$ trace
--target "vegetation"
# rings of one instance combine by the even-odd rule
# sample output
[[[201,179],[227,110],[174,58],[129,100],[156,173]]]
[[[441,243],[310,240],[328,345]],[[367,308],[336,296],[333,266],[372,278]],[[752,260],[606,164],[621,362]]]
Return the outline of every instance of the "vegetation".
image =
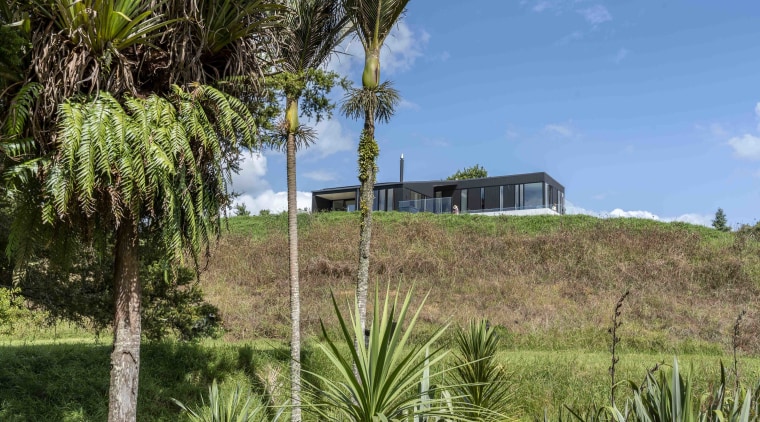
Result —
[[[449,176],[446,180],[463,180],[468,179],[483,178],[488,177],[487,170],[483,167],[476,164],[474,166],[465,168],[461,170],[457,170],[453,175]]]
[[[753,316],[760,312],[752,298],[760,291],[760,242],[754,238],[694,225],[635,219],[600,219],[588,216],[558,216],[500,217],[389,213],[378,213],[370,277],[380,283],[398,283],[399,276],[414,282],[417,290],[430,293],[419,328],[425,333],[453,318],[454,324],[463,325],[487,317],[506,345],[515,349],[609,351],[608,331],[611,307],[628,288],[625,323],[618,331],[620,351],[716,354],[727,349],[727,337],[740,310],[748,310],[739,344],[743,351],[760,350],[760,325]],[[229,219],[230,232],[221,239],[201,281],[207,300],[219,308],[225,322],[225,338],[231,341],[261,337],[289,338],[287,316],[279,311],[289,306],[280,284],[287,278],[287,223],[284,215]],[[301,259],[303,331],[306,338],[319,335],[319,317],[327,320],[332,313],[327,287],[333,289],[340,305],[353,299],[356,225],[353,213],[299,214]],[[250,272],[252,261],[258,270]]]
[[[251,213],[247,208],[247,206],[243,203],[238,203],[233,206],[234,211],[236,216],[246,217],[251,215]]]
[[[305,148],[314,141],[316,136],[313,129],[299,123],[299,104],[304,115],[314,118],[317,122],[326,117],[330,117],[334,104],[326,97],[339,78],[335,72],[327,72],[321,69],[347,34],[344,28],[347,21],[341,9],[339,0],[295,0],[287,2],[292,12],[284,17],[285,30],[277,64],[281,72],[269,77],[268,86],[284,97],[285,115],[275,137],[277,145],[286,152],[287,181],[289,268],[291,323],[291,398],[293,406],[291,416],[292,422],[301,422],[300,401],[301,379],[300,299],[299,266],[297,220],[296,150]]]
[[[365,57],[365,64],[362,76],[362,88],[350,88],[346,94],[342,110],[347,117],[364,120],[358,147],[358,177],[360,184],[360,199],[359,208],[361,219],[359,237],[358,267],[356,277],[356,297],[359,313],[358,317],[362,327],[366,326],[366,311],[369,276],[370,248],[372,233],[372,207],[377,169],[376,159],[379,154],[379,147],[375,138],[375,121],[388,122],[400,100],[398,93],[388,81],[380,83],[380,52],[386,39],[404,12],[409,0],[343,0],[344,10],[351,24],[351,30],[363,46]]]
[[[727,219],[725,214],[722,208],[718,208],[715,214],[715,218],[712,221],[712,225],[716,230],[727,232],[731,230],[729,225],[727,223]]]
[[[451,385],[452,395],[457,402],[462,402],[457,407],[466,418],[471,421],[494,421],[506,419],[510,415],[514,416],[517,412],[514,393],[515,388],[504,365],[498,361],[498,356],[500,339],[494,328],[485,319],[478,322],[472,322],[465,328],[460,328],[456,335],[456,348],[454,354]]]
[[[337,340],[331,338],[323,324],[322,331],[325,341],[320,346],[333,367],[332,373],[337,373],[336,380],[318,373],[311,373],[322,383],[315,387],[316,405],[311,408],[327,420],[347,420],[359,422],[398,420],[407,416],[422,416],[440,411],[443,406],[429,399],[425,401],[427,407],[419,407],[428,391],[417,390],[419,379],[446,355],[439,347],[428,353],[447,326],[440,328],[414,345],[410,342],[422,305],[416,311],[410,310],[411,290],[399,306],[398,295],[392,300],[388,290],[382,303],[376,290],[371,329],[366,334],[358,316],[358,305],[354,309],[348,322],[344,318],[333,295],[332,302],[341,329]],[[346,345],[350,353],[347,359],[339,345]],[[356,338],[356,348],[352,347]]]
[[[203,402],[201,406],[196,409],[192,409],[179,401],[174,400],[176,404],[186,412],[191,422],[263,422],[268,421],[265,404],[257,403],[256,399],[249,394],[244,393],[241,385],[237,384],[230,394],[226,395],[220,392],[216,378],[209,388],[208,403]],[[279,420],[282,410],[281,408],[280,411],[272,420],[272,422]]]
[[[266,50],[260,40],[267,38],[276,6],[257,0],[236,4],[231,1],[207,2],[199,7],[181,2],[147,3],[139,0],[83,1],[54,0],[48,3],[12,1],[2,6],[3,22],[14,22],[15,39],[25,40],[12,54],[16,58],[0,61],[1,86],[5,86],[0,103],[0,140],[7,191],[4,195],[16,212],[8,247],[16,256],[17,274],[20,278],[41,244],[65,251],[75,242],[113,246],[105,256],[113,260],[114,310],[109,421],[135,421],[140,362],[142,286],[139,271],[139,241],[158,233],[169,259],[181,263],[187,253],[196,263],[209,240],[220,230],[219,213],[229,202],[226,186],[230,170],[235,168],[240,149],[257,145],[256,122],[249,107],[236,97],[247,76],[259,74]],[[231,77],[238,77],[235,84],[227,83]]]

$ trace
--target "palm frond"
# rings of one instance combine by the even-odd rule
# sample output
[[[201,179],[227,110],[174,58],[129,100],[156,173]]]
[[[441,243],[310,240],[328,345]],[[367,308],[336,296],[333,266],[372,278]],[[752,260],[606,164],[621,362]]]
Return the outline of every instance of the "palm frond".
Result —
[[[394,113],[396,107],[400,101],[400,96],[397,90],[394,89],[390,81],[386,81],[374,88],[362,87],[364,88],[351,88],[345,94],[341,108],[342,113],[347,117],[356,120],[365,118],[367,110],[374,110],[374,119],[383,122],[388,122]]]
[[[301,124],[297,128],[293,133],[295,136],[295,141],[296,151],[300,151],[305,149],[314,144],[318,138],[318,134],[316,130],[309,126]],[[275,136],[270,137],[266,146],[275,150],[283,152],[286,150],[286,143],[288,135],[287,125],[285,121],[281,120],[277,126],[278,129]]]
[[[383,44],[392,29],[404,12],[409,0],[343,0],[343,6],[346,14],[350,19],[356,31],[357,35],[364,47],[366,51],[378,51]]]
[[[334,52],[336,48],[350,33],[345,29],[349,18],[344,14],[339,0],[302,0],[291,3],[292,11],[285,16],[284,24],[285,28],[283,44],[281,50],[282,66],[285,71],[295,73],[322,66]]]

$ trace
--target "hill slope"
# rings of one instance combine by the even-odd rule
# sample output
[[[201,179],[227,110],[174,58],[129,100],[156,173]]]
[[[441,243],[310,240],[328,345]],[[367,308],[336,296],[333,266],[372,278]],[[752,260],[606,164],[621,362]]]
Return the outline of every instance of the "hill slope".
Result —
[[[744,308],[748,313],[742,325],[741,344],[748,351],[757,351],[760,344],[760,243],[756,239],[693,225],[633,219],[601,219],[585,216],[484,217],[486,216],[376,213],[372,247],[371,278],[382,289],[415,286],[418,298],[430,292],[422,317],[427,324],[460,323],[473,318],[486,318],[504,328],[509,344],[516,348],[605,350],[608,340],[606,332],[615,302],[626,289],[631,292],[623,307],[624,324],[620,331],[625,346],[642,351],[720,351],[728,347],[736,316]],[[284,215],[233,218],[229,220],[230,231],[221,238],[201,279],[207,298],[221,309],[229,338],[287,337],[289,326],[286,219]],[[329,295],[332,289],[344,304],[352,298],[357,257],[358,225],[357,215],[345,213],[299,215],[303,328],[307,336],[317,334],[319,317],[332,320]]]

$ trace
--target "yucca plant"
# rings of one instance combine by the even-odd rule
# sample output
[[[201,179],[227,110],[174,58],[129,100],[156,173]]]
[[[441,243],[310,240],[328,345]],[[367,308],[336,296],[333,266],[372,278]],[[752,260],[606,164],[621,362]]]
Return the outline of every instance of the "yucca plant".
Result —
[[[281,420],[284,408],[280,408],[272,419],[268,419],[266,407],[250,394],[244,394],[241,387],[238,383],[234,389],[225,393],[220,392],[216,379],[209,388],[208,403],[203,400],[200,406],[192,409],[176,399],[171,400],[185,412],[188,419],[193,422],[275,422]]]
[[[686,422],[695,421],[746,422],[758,420],[758,414],[752,414],[753,399],[751,390],[743,393],[737,390],[732,401],[725,400],[725,369],[721,362],[721,382],[709,401],[703,399],[701,404],[695,402],[689,377],[682,377],[679,370],[678,361],[674,358],[673,369],[668,373],[664,371],[660,372],[658,378],[649,372],[643,386],[632,384],[634,396],[631,402],[631,417],[637,421],[682,421]]]
[[[456,349],[452,374],[453,384],[450,388],[455,398],[460,404],[469,420],[476,421],[484,421],[503,420],[509,413],[514,413],[512,385],[509,379],[509,375],[496,358],[499,346],[499,338],[494,328],[490,326],[486,320],[476,322],[472,320],[467,328],[458,330],[456,336]]]
[[[412,345],[409,341],[423,305],[410,315],[411,289],[399,307],[398,294],[392,300],[387,290],[382,304],[376,289],[372,323],[367,345],[361,340],[364,335],[356,304],[347,322],[340,311],[334,296],[332,300],[340,328],[340,336],[336,339],[332,338],[322,322],[321,327],[325,342],[319,345],[337,373],[337,379],[330,379],[319,374],[313,374],[323,385],[318,388],[313,385],[314,395],[321,397],[321,403],[310,409],[325,420],[346,420],[358,422],[370,422],[399,420],[424,414],[433,415],[442,411],[446,401],[427,398],[424,407],[420,406],[422,393],[418,390],[419,379],[447,354],[440,348],[433,346],[447,326],[438,329],[420,344]],[[353,375],[355,366],[358,377]],[[425,352],[430,349],[427,359]]]

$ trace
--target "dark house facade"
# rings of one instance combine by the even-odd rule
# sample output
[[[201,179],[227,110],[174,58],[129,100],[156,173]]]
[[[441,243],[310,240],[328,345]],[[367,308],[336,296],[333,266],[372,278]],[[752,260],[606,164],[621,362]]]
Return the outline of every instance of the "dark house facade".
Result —
[[[375,185],[373,211],[393,211],[450,213],[456,208],[462,213],[502,214],[565,214],[565,187],[544,172],[463,180],[420,181],[379,183]],[[324,189],[312,192],[312,211],[355,211],[359,203],[359,185]]]

